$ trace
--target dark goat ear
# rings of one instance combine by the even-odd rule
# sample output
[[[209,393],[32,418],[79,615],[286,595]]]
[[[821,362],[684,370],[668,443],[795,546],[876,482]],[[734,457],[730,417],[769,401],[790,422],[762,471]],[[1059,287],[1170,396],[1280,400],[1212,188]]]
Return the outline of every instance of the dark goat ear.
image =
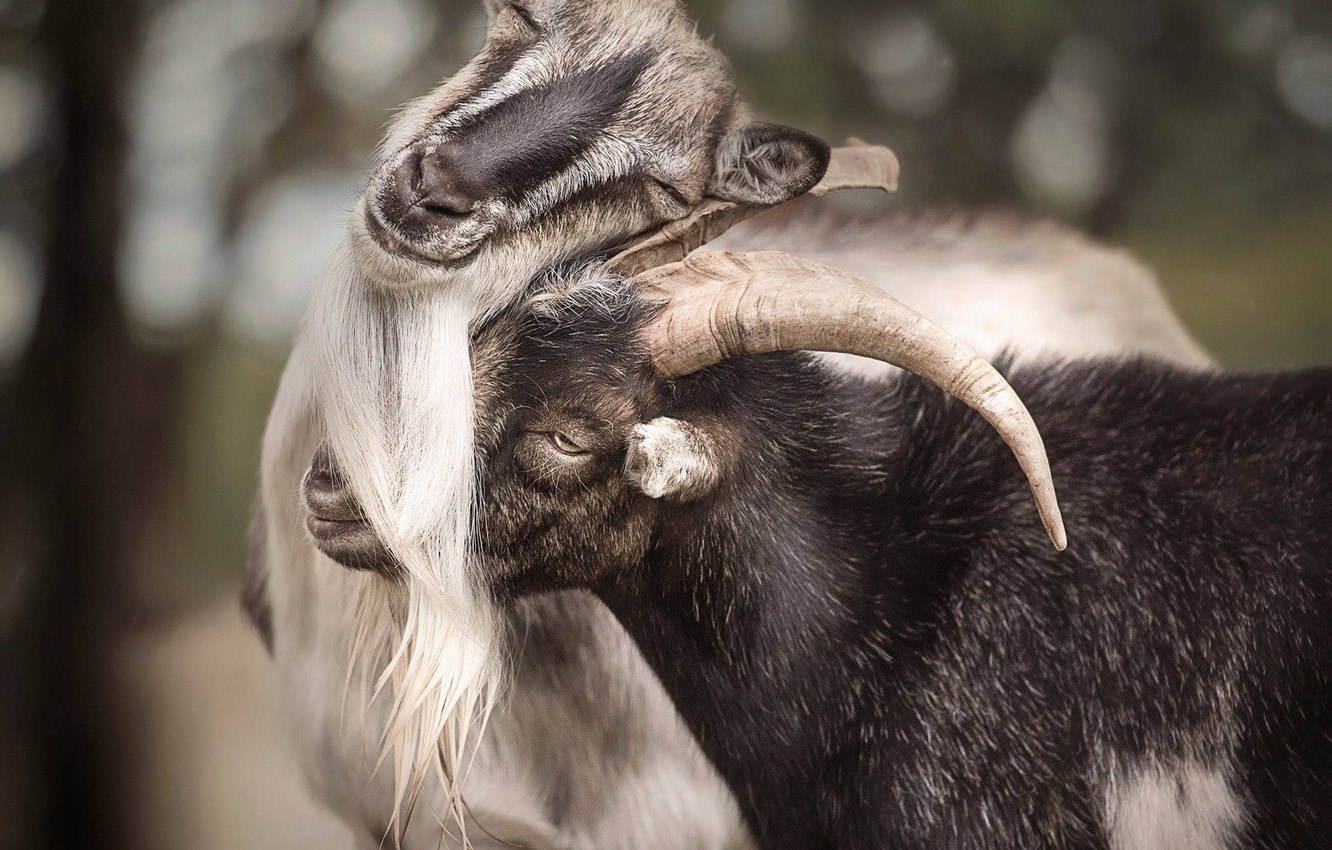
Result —
[[[828,168],[831,151],[826,142],[804,131],[776,124],[752,123],[732,130],[722,139],[717,150],[715,173],[707,192],[714,197],[741,203],[767,205],[778,204],[806,193],[818,183]]]

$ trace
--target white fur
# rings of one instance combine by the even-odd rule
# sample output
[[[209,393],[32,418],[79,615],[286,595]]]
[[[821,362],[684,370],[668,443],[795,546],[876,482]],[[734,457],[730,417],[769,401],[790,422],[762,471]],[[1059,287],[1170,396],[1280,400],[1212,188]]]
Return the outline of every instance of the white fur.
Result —
[[[362,580],[355,594],[351,622],[355,622],[345,676],[356,690],[346,698],[366,705],[384,690],[387,710],[381,739],[374,744],[376,762],[391,755],[394,796],[389,825],[398,834],[411,815],[418,791],[431,774],[448,795],[432,816],[464,821],[461,799],[455,793],[464,772],[467,747],[495,703],[502,679],[498,615],[467,554],[475,489],[472,387],[468,351],[470,323],[483,311],[464,291],[437,289],[385,292],[370,284],[353,263],[338,262],[316,297],[305,332],[313,347],[311,397],[323,416],[324,434],[372,525],[403,564],[403,581]]]
[[[720,474],[707,436],[691,424],[667,417],[659,417],[647,423],[636,426],[629,441],[625,467],[627,476],[648,496],[657,499],[667,497],[683,500],[700,497],[710,491],[717,482]]]
[[[1165,764],[1146,763],[1126,772],[1124,777],[1112,784],[1107,794],[1105,816],[1107,830],[1113,850],[1226,850],[1233,847],[1244,820],[1243,807],[1223,772],[1188,759]]]
[[[544,210],[588,187],[608,184],[632,174],[639,165],[641,158],[634,146],[612,132],[594,141],[569,168],[564,169],[532,190],[514,222],[520,226],[525,223],[532,210]]]
[[[503,660],[500,622],[466,557],[475,489],[472,374],[468,357],[468,329],[517,298],[538,271],[613,234],[628,235],[648,223],[642,210],[619,214],[624,221],[594,211],[577,227],[538,224],[509,240],[485,240],[501,223],[513,231],[536,202],[551,205],[586,185],[624,176],[638,165],[639,147],[612,131],[573,165],[517,205],[490,201],[467,224],[429,237],[420,252],[441,259],[467,258],[466,263],[422,263],[381,250],[366,228],[367,198],[375,198],[413,144],[440,140],[471,115],[559,76],[574,56],[614,56],[683,24],[673,3],[611,5],[598,15],[610,21],[630,16],[632,27],[592,26],[605,44],[577,47],[544,40],[529,47],[500,82],[467,98],[463,93],[476,78],[478,62],[401,113],[386,137],[370,188],[351,216],[346,246],[317,295],[283,381],[265,442],[264,489],[277,660],[308,771],[321,796],[371,841],[391,833],[408,844],[436,845],[450,817],[460,825],[500,829],[508,840],[539,844],[561,833],[548,824],[548,784],[530,766],[579,748],[578,739],[548,733],[541,742],[521,742],[536,725],[529,717],[493,738],[495,749],[474,748],[502,685]],[[572,792],[578,811],[605,813],[575,820],[561,838],[601,846],[658,844],[662,833],[680,834],[681,847],[720,842],[740,831],[732,803],[678,728],[659,737],[657,727],[636,739],[639,750],[659,748],[639,782],[610,797],[611,781]],[[313,550],[303,533],[298,493],[300,477],[320,439],[327,439],[371,523],[405,566],[400,584],[344,571]],[[711,800],[713,813],[694,814],[702,829],[663,829],[651,816],[647,792],[677,818]],[[475,818],[465,812],[456,792],[467,789]],[[557,694],[536,714],[556,716]],[[586,710],[568,710],[571,731]],[[594,820],[617,824],[604,837]],[[392,770],[378,769],[384,757],[392,757]],[[477,779],[466,771],[475,757]]]
[[[846,224],[824,206],[785,225],[758,221],[734,230],[708,246],[707,250],[783,250],[840,268],[881,288],[943,326],[987,358],[1010,348],[1021,360],[1043,355],[1074,356],[1145,354],[1193,366],[1209,366],[1213,361],[1180,324],[1151,271],[1126,252],[1101,245],[1057,224],[1024,222],[1005,216],[901,216],[867,224]],[[852,355],[827,353],[820,356],[837,369],[880,378],[897,370],[884,363]]]

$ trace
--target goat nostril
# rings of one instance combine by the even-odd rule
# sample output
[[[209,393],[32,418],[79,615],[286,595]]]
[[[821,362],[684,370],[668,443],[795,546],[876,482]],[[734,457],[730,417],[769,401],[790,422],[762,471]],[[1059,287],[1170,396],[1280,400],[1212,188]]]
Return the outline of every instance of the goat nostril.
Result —
[[[476,205],[475,201],[457,193],[447,192],[435,192],[423,197],[417,202],[417,206],[433,212],[451,216],[460,217],[470,214],[474,209]]]
[[[315,519],[326,522],[364,522],[365,518],[359,503],[343,481],[335,464],[325,461],[317,454],[306,474],[302,487],[304,502]]]
[[[321,444],[316,450],[311,460],[306,476],[307,486],[316,486],[324,490],[336,489],[336,483],[334,479],[337,467],[330,449],[327,444]]]
[[[414,204],[423,209],[439,214],[462,217],[472,213],[480,201],[477,191],[471,186],[452,156],[443,148],[426,157],[419,159],[419,171],[414,187],[415,193]]]

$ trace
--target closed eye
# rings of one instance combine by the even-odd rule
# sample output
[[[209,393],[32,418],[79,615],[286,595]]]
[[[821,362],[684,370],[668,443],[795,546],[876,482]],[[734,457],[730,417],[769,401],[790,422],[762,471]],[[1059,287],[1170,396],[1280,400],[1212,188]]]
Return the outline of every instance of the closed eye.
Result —
[[[661,189],[669,195],[679,204],[682,206],[688,207],[692,205],[688,198],[678,188],[671,184],[655,177],[649,178]]]
[[[521,18],[526,25],[535,31],[541,31],[541,28],[530,10],[525,5],[518,3],[509,3],[508,8]]]

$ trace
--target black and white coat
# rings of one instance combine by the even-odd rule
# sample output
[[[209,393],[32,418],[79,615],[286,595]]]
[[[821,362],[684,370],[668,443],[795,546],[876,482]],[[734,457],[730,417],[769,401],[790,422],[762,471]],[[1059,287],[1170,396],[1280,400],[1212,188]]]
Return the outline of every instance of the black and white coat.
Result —
[[[1179,848],[1316,847],[1332,842],[1332,375],[1326,372],[1270,378],[1182,376],[1153,363],[1135,362],[1112,367],[1069,366],[1050,372],[1018,372],[1013,382],[1042,426],[1071,536],[1067,553],[1051,552],[1029,510],[1023,479],[979,418],[911,378],[875,394],[787,364],[737,364],[713,402],[748,433],[744,463],[706,511],[677,515],[639,574],[599,591],[640,647],[738,799],[762,847],[1056,847]]]
[[[1250,377],[1193,372],[1146,360],[1077,362],[1016,370],[1011,379],[1043,432],[1072,542],[1064,554],[1050,550],[1016,466],[982,419],[911,376],[876,384],[835,376],[802,354],[739,359],[663,385],[633,358],[633,310],[601,325],[586,315],[562,328],[539,320],[522,329],[516,352],[491,389],[506,401],[489,404],[482,542],[502,598],[577,584],[590,586],[624,625],[728,786],[761,847],[1178,848],[1315,847],[1332,837],[1332,409],[1332,370]],[[702,484],[676,502],[646,480],[683,456]],[[539,434],[566,427],[586,445],[561,472]],[[710,449],[650,446],[657,429],[675,433],[704,437]],[[614,436],[634,421],[627,464]],[[640,494],[615,482],[619,462]]]
[[[481,54],[455,77],[405,109],[392,124],[323,292],[334,300],[363,293],[351,271],[376,281],[378,302],[386,292],[471,292],[493,307],[517,297],[534,274],[564,260],[596,252],[686,211],[705,194],[770,203],[808,188],[805,175],[776,194],[730,156],[777,141],[770,125],[750,125],[719,54],[700,36],[674,0],[488,0],[488,38]],[[499,838],[533,847],[732,847],[748,841],[733,800],[682,728],[662,690],[610,614],[584,592],[528,599],[505,614],[513,633],[542,637],[511,649],[515,670],[508,700],[492,720],[464,784],[471,813]],[[728,234],[728,247],[776,247],[837,264],[907,299],[987,353],[1015,339],[1025,352],[1052,350],[1068,353],[1144,351],[1193,363],[1207,359],[1179,326],[1146,270],[1123,255],[1056,228],[994,219],[859,221],[797,215],[775,231],[764,225]],[[385,726],[385,707],[347,700],[347,674],[354,636],[369,618],[354,602],[367,583],[317,552],[306,531],[299,486],[325,425],[328,399],[352,395],[357,383],[348,369],[329,381],[329,351],[354,350],[357,330],[326,320],[324,335],[302,332],[283,380],[264,441],[259,515],[250,562],[250,608],[270,635],[281,696],[303,768],[318,794],[370,848],[383,841],[396,791],[387,771],[371,776]],[[433,817],[417,816],[405,845],[434,847],[454,841]],[[448,807],[439,786],[427,781],[418,810],[440,813]],[[454,215],[458,201],[477,201],[470,216]],[[475,828],[473,842],[491,840]]]
[[[734,801],[683,728],[656,678],[609,611],[581,590],[527,598],[510,612],[514,632],[526,635],[504,708],[493,719],[465,784],[469,806],[486,829],[504,839],[542,848],[725,848],[749,842]],[[1151,274],[1131,258],[1052,225],[984,217],[894,217],[853,221],[821,209],[822,202],[737,228],[723,240],[728,248],[783,249],[845,267],[932,316],[983,353],[1007,347],[1030,359],[1048,351],[1069,356],[1145,351],[1193,365],[1207,361],[1167,307]],[[263,502],[248,573],[254,580],[248,608],[272,638],[279,686],[302,766],[317,794],[352,827],[360,845],[378,847],[387,825],[389,789],[383,780],[368,781],[380,720],[343,707],[347,659],[357,620],[347,601],[361,579],[317,551],[306,532],[298,488],[318,441],[317,413],[305,400],[306,354],[299,343],[275,403],[265,444]],[[820,355],[832,375],[885,376],[886,366],[845,355]],[[406,846],[434,846],[446,833],[430,817],[415,818]],[[477,828],[470,839],[483,848],[490,839]]]

